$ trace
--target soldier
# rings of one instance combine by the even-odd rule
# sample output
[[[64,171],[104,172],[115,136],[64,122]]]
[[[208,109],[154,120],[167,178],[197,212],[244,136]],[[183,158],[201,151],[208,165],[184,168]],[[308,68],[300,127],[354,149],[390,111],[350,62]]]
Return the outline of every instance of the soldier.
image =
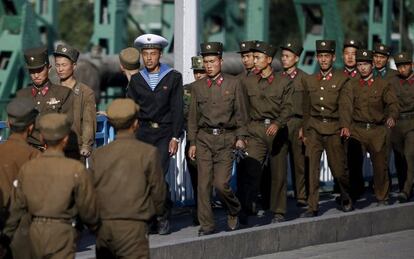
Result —
[[[341,113],[342,117],[342,134],[347,137],[351,136],[361,143],[363,147],[369,152],[373,167],[374,175],[374,191],[379,206],[388,204],[389,184],[387,161],[387,153],[386,140],[387,130],[384,124],[389,128],[395,127],[395,121],[398,117],[398,101],[389,83],[379,77],[374,78],[372,61],[373,56],[371,51],[363,50],[358,50],[356,55],[357,63],[357,68],[361,78],[359,79],[353,79],[345,89],[340,101],[343,105],[344,109]]]
[[[394,78],[392,86],[399,101],[400,113],[398,122],[392,130],[391,135],[392,147],[396,156],[401,157],[400,164],[395,164],[397,169],[400,191],[398,198],[400,202],[407,202],[410,198],[412,194],[412,186],[414,174],[414,104],[412,100],[414,99],[414,78],[412,57],[411,53],[403,52],[395,55],[394,60],[398,70],[399,75]]]
[[[373,60],[374,68],[373,73],[374,77],[380,77],[387,80],[396,76],[399,73],[395,70],[391,69],[387,67],[389,58],[391,53],[391,48],[381,43],[377,43],[374,45],[373,54]]]
[[[14,99],[7,105],[8,123],[11,133],[8,139],[4,144],[0,144],[0,174],[0,194],[3,198],[0,202],[0,213],[3,212],[4,214],[0,216],[0,233],[2,232],[3,224],[10,213],[10,209],[13,185],[18,175],[19,170],[24,163],[39,156],[40,152],[36,149],[26,143],[28,136],[33,129],[35,119],[38,113],[32,98],[23,97],[19,97]],[[31,258],[30,242],[28,234],[28,230],[30,225],[30,216],[27,214],[22,218],[14,236],[11,248],[14,258]]]
[[[58,45],[54,52],[55,62],[55,66],[61,85],[71,89],[73,96],[73,121],[72,130],[77,135],[69,135],[77,139],[69,139],[68,147],[66,148],[65,152],[67,156],[78,160],[82,158],[82,161],[89,156],[92,150],[95,139],[96,125],[96,104],[93,90],[88,86],[76,80],[74,74],[79,54],[78,50],[68,45]]]
[[[197,156],[198,180],[198,218],[200,223],[199,236],[215,233],[214,217],[210,202],[211,189],[213,185],[223,200],[228,210],[227,224],[230,230],[238,229],[238,214],[240,210],[240,204],[229,185],[233,160],[231,155],[234,148],[245,149],[244,139],[247,134],[245,127],[247,119],[246,99],[238,79],[221,72],[223,44],[219,42],[208,42],[200,45],[204,63],[207,74],[207,78],[195,82],[192,87],[192,96],[188,120],[188,137],[190,142],[189,157],[194,160]]]
[[[136,132],[137,139],[153,145],[157,147],[160,153],[161,162],[164,172],[164,176],[168,172],[170,157],[177,153],[178,147],[183,129],[183,94],[182,75],[177,71],[165,64],[159,62],[162,54],[162,49],[168,45],[167,40],[160,36],[152,34],[146,34],[139,37],[135,40],[135,45],[140,49],[145,67],[138,73],[132,76],[128,87],[127,96],[135,101],[140,107],[138,118],[141,124],[140,130]],[[172,203],[166,195],[165,209],[162,215],[158,215],[158,234],[169,234],[169,216]]]
[[[127,78],[129,83],[131,81],[131,77],[136,74],[139,73],[140,62],[139,61],[140,57],[140,53],[139,52],[136,48],[129,47],[124,49],[119,53],[120,66],[122,71],[125,75]]]
[[[98,205],[100,209],[100,216],[102,224],[98,233],[96,244],[97,258],[149,258],[149,248],[147,230],[147,221],[156,214],[162,213],[166,192],[164,178],[157,149],[153,146],[135,139],[135,133],[138,128],[137,115],[139,108],[132,99],[115,99],[106,110],[109,121],[117,131],[116,140],[105,146],[95,150],[91,156],[91,168],[92,178],[96,189]]]
[[[75,233],[72,219],[78,214],[85,224],[95,231],[98,224],[98,216],[93,185],[87,173],[85,166],[78,161],[64,157],[63,151],[68,140],[68,136],[72,123],[65,114],[50,113],[40,117],[38,125],[41,135],[48,149],[38,158],[25,163],[20,170],[15,186],[11,215],[6,224],[5,233],[11,238],[22,216],[29,212],[32,219],[29,231],[32,251],[34,258],[74,258],[76,250]]]
[[[292,85],[294,89],[292,97],[292,112],[293,116],[288,120],[287,124],[289,140],[289,150],[292,173],[295,189],[295,194],[297,202],[297,206],[302,207],[307,206],[307,198],[308,180],[307,178],[309,174],[308,162],[305,156],[305,147],[303,143],[303,132],[300,130],[303,126],[303,95],[304,91],[302,82],[303,78],[307,76],[305,72],[298,68],[297,65],[300,56],[303,50],[302,46],[296,42],[287,42],[285,45],[281,46],[282,51],[281,60],[284,71],[280,73],[282,77],[286,77],[290,81],[292,81]]]
[[[348,192],[349,184],[349,178],[346,170],[345,157],[345,152],[343,144],[343,134],[340,130],[340,114],[341,106],[339,99],[341,92],[346,86],[348,79],[344,76],[342,72],[334,71],[332,66],[335,59],[335,41],[331,40],[316,40],[316,46],[317,58],[319,63],[320,71],[314,75],[307,77],[304,81],[304,98],[303,102],[304,124],[304,133],[307,156],[309,157],[309,187],[308,210],[300,215],[303,217],[314,217],[318,215],[320,165],[321,153],[326,150],[329,166],[334,177],[337,179],[341,194],[341,207],[344,212],[351,211],[353,208]]]
[[[185,151],[187,166],[191,179],[193,189],[194,193],[195,206],[197,209],[197,184],[198,180],[197,171],[197,163],[188,156],[188,151],[191,143],[187,140]],[[193,71],[195,81],[200,80],[206,77],[206,71],[203,64],[203,56],[195,56],[191,58],[192,64],[191,68]],[[191,90],[193,86],[194,82],[190,84],[184,85],[184,108],[185,128],[188,132],[187,120],[188,116],[188,112],[191,101]],[[196,209],[193,213],[193,225],[199,225]]]
[[[48,78],[49,69],[51,68],[46,49],[42,48],[33,48],[25,51],[24,55],[27,69],[28,69],[32,82],[31,86],[21,89],[15,95],[20,96],[31,97],[34,101],[40,117],[45,114],[54,112],[67,114],[69,119],[72,121],[72,105],[73,97],[70,89],[59,85],[55,85],[50,82]],[[28,143],[41,150],[44,150],[44,145],[41,140],[39,130],[36,122],[34,129],[28,137]]]
[[[254,58],[252,49],[255,45],[257,41],[253,40],[254,41],[243,41],[239,43],[239,48],[240,48],[238,52],[241,56],[241,60],[245,70],[238,75],[238,78],[242,80],[246,77],[251,75],[254,74],[255,67],[254,66]]]
[[[349,172],[350,192],[351,197],[355,200],[359,198],[364,192],[365,188],[365,184],[363,174],[363,165],[364,153],[359,142],[352,138],[350,138],[345,144],[347,159],[347,164]],[[356,68],[356,52],[359,48],[359,42],[353,39],[349,39],[344,42],[343,49],[344,75],[351,79],[359,77],[358,72]],[[339,187],[335,178],[334,191],[339,192]]]
[[[272,223],[284,221],[284,215],[286,211],[286,176],[287,170],[286,159],[288,148],[287,137],[288,139],[288,132],[286,124],[292,112],[292,100],[293,88],[289,79],[274,72],[271,66],[272,60],[278,48],[264,42],[257,42],[253,48],[255,69],[259,72],[257,76],[251,76],[245,79],[243,85],[248,97],[249,104],[248,108],[250,121],[247,127],[249,135],[247,142],[247,149],[248,155],[244,163],[245,165],[242,171],[246,171],[246,177],[242,180],[245,181],[243,191],[247,197],[243,201],[248,206],[253,202],[256,196],[260,185],[262,166],[269,155],[270,159],[271,181],[270,207],[274,215]]]

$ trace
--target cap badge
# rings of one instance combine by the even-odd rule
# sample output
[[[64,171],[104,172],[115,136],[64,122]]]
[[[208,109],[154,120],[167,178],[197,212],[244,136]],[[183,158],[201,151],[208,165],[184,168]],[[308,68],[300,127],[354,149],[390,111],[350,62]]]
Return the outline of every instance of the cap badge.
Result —
[[[256,47],[260,47],[260,43],[258,43],[257,42]]]
[[[199,59],[198,58],[197,63],[201,63],[203,62]]]
[[[148,36],[147,41],[150,42],[151,40],[150,36],[149,38]]]
[[[211,45],[207,44],[209,45],[206,45],[206,49],[209,49],[207,50],[211,49]]]
[[[30,57],[30,59],[32,62],[35,58],[34,57]]]
[[[384,50],[384,46],[380,46],[380,50]]]
[[[332,88],[336,88],[336,85],[332,85]]]
[[[350,42],[350,44],[354,44],[355,43],[352,39]]]
[[[321,42],[321,46],[326,46],[326,44],[323,40],[323,42]]]
[[[289,43],[288,42],[287,47],[291,47],[291,43]]]
[[[62,52],[66,52],[67,50],[67,48],[62,48]]]
[[[246,46],[245,42],[244,44],[243,42],[241,45],[242,48],[245,48]]]
[[[361,53],[364,55],[362,56],[367,56],[369,54],[366,52]]]
[[[402,53],[401,55],[400,53],[399,58],[403,58],[404,57]]]

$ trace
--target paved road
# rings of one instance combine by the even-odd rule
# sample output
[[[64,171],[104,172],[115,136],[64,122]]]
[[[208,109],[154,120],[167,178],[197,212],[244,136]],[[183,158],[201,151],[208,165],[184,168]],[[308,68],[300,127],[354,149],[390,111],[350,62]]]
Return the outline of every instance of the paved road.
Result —
[[[414,230],[407,230],[405,231],[397,232],[381,235],[374,236],[335,243],[325,244],[307,247],[300,249],[255,257],[251,258],[258,259],[296,259],[300,258],[315,259],[401,259],[407,259],[414,258]]]

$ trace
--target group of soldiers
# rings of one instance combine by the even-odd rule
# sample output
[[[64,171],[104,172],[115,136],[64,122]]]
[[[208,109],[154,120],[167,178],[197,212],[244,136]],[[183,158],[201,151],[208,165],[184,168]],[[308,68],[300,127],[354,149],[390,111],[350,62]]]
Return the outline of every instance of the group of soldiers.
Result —
[[[108,145],[93,150],[96,125],[96,109],[92,90],[74,77],[79,51],[67,45],[59,45],[54,52],[56,69],[61,85],[52,84],[48,79],[49,63],[47,52],[39,48],[27,50],[24,56],[33,84],[19,91],[7,107],[8,119],[11,135],[5,143],[0,145],[0,186],[2,245],[9,242],[14,258],[74,258],[78,233],[74,227],[80,221],[96,236],[96,258],[145,258],[149,256],[148,233],[169,234],[172,203],[169,197],[169,187],[165,180],[171,157],[176,154],[180,144],[186,146],[187,163],[195,194],[197,213],[193,223],[200,225],[198,236],[213,234],[217,231],[213,213],[211,196],[214,188],[227,212],[228,231],[238,229],[240,224],[247,225],[249,216],[256,215],[265,167],[270,171],[269,207],[273,215],[272,224],[285,221],[287,197],[287,157],[290,156],[297,206],[308,207],[299,217],[314,217],[319,215],[319,179],[321,154],[326,151],[329,167],[334,176],[340,209],[346,212],[353,210],[354,204],[366,189],[361,167],[365,153],[369,152],[373,167],[373,186],[378,205],[388,205],[390,186],[388,158],[392,149],[395,158],[400,190],[397,198],[404,203],[411,198],[413,176],[414,82],[412,55],[398,52],[394,57],[398,72],[387,67],[391,49],[383,44],[376,44],[373,51],[362,49],[355,40],[346,40],[343,47],[344,70],[334,70],[336,42],[331,40],[316,40],[316,56],[319,66],[317,74],[309,75],[297,67],[303,47],[294,41],[280,46],[282,71],[277,72],[271,64],[279,48],[263,41],[242,41],[239,52],[245,70],[236,76],[223,73],[223,44],[219,42],[200,43],[200,55],[191,58],[195,82],[183,86],[181,73],[159,61],[168,42],[164,37],[146,33],[136,39],[133,46],[119,53],[120,68],[128,80],[125,99],[117,99],[108,106],[106,115],[116,131],[116,139]],[[237,194],[230,186],[231,173],[235,158],[238,162]],[[0,258],[10,256],[10,252],[0,246]],[[182,143],[184,129],[188,134],[187,143]]]

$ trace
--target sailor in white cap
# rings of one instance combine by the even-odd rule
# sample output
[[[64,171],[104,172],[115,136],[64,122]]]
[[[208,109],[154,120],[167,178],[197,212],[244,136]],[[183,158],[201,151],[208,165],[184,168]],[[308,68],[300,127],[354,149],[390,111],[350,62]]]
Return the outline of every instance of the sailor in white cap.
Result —
[[[164,173],[166,174],[168,170],[170,157],[176,154],[181,135],[183,131],[183,92],[182,75],[177,71],[166,64],[160,63],[163,48],[167,46],[168,42],[164,37],[153,34],[145,34],[138,37],[134,42],[135,47],[140,49],[144,68],[137,73],[131,76],[131,80],[128,87],[127,96],[135,101],[141,108],[138,114],[138,119],[140,122],[140,129],[136,134],[137,139],[156,146],[159,150]],[[158,223],[158,234],[169,234],[169,213],[171,206],[171,202],[167,196],[164,214],[157,217]]]

